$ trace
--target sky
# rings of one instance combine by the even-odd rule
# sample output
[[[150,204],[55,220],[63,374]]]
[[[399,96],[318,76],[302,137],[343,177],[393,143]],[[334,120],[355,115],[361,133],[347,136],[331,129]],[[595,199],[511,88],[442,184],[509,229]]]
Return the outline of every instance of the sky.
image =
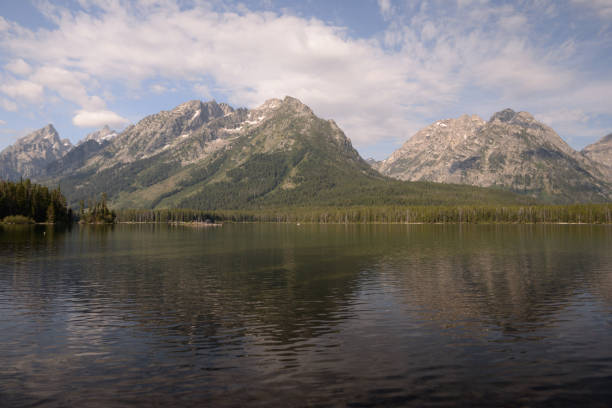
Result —
[[[0,150],[35,129],[52,122],[60,134],[74,142],[106,124],[117,130],[152,114],[192,99],[214,100],[238,107],[256,107],[268,99],[292,95],[311,107],[319,117],[335,120],[363,156],[383,159],[421,128],[438,120],[476,113],[485,119],[505,108],[529,112],[552,128],[577,150],[612,132],[612,0],[353,0],[254,0],[248,1],[152,0],[0,0]]]

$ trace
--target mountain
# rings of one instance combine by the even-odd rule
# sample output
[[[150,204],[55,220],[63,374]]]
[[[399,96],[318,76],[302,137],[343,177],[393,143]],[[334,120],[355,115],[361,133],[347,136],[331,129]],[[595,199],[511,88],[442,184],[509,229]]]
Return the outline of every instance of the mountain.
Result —
[[[563,203],[581,201],[598,202],[612,200],[612,187],[592,160],[575,151],[568,145],[549,127],[535,120],[531,114],[507,109],[493,115],[487,123],[476,115],[438,121],[416,133],[399,149],[376,167],[381,173],[402,180],[425,180],[446,183],[456,183],[487,187],[501,187],[549,202]]]
[[[108,167],[120,163],[129,163],[148,158],[159,154],[182,143],[187,139],[191,142],[196,140],[205,143],[215,138],[208,126],[210,121],[232,114],[234,109],[225,104],[218,104],[214,101],[204,103],[200,101],[194,100],[182,104],[169,111],[164,111],[146,117],[136,124],[128,127],[112,141],[108,151],[112,157],[107,157],[102,167]],[[195,152],[196,157],[202,152]]]
[[[80,168],[91,158],[110,143],[110,141],[118,134],[113,130],[111,130],[107,125],[102,128],[89,134],[77,143],[76,146],[69,151],[63,156],[47,165],[44,172],[39,177],[51,177],[63,174],[68,174]]]
[[[598,141],[584,148],[581,153],[598,164],[601,171],[606,177],[608,182],[612,184],[612,132]]]
[[[68,139],[61,140],[54,126],[50,124],[40,129],[35,131],[20,139],[14,144],[4,149],[0,154],[0,179],[17,180],[21,177],[26,178],[30,178],[38,176],[44,173],[47,165],[63,156],[72,149],[72,145]]]
[[[94,139],[90,139],[81,141],[72,149],[63,156],[47,165],[40,177],[50,177],[64,174],[68,174],[79,169],[91,158],[99,152],[108,144],[108,140],[102,140],[99,142]]]
[[[188,101],[171,110],[148,116],[110,140],[100,149],[90,154],[83,152],[78,169],[66,165],[43,181],[51,185],[60,184],[63,192],[73,204],[106,192],[115,208],[170,208],[233,209],[290,206],[398,205],[505,203],[524,203],[532,201],[511,193],[468,186],[444,185],[426,182],[406,183],[385,177],[376,172],[361,158],[348,139],[334,121],[318,118],[311,109],[295,98],[287,97],[280,99],[271,99],[255,109],[234,109],[228,105],[215,102]]]
[[[382,162],[378,161],[372,157],[367,157],[369,158],[365,159],[366,163],[368,163],[371,167],[376,168],[380,165],[380,163]]]
[[[110,129],[108,125],[106,125],[101,129],[93,132],[89,134],[84,138],[77,143],[77,146],[86,142],[92,140],[100,144],[104,142],[108,141],[117,136],[117,132]]]

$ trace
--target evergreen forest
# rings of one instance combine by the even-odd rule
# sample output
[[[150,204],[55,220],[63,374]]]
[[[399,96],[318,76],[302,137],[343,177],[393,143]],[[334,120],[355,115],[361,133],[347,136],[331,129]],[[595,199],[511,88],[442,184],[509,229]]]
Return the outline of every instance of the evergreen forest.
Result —
[[[0,181],[0,219],[9,222],[26,219],[32,222],[43,223],[67,223],[72,221],[72,213],[71,209],[67,207],[66,199],[62,194],[59,187],[52,190],[45,186],[32,183],[29,179],[25,179],[18,182]],[[21,216],[17,218],[13,217]]]
[[[178,223],[201,222],[269,222],[300,223],[571,223],[612,224],[612,204],[576,204],[572,205],[484,206],[364,206],[342,207],[292,207],[251,210],[202,211],[190,209],[126,209],[117,211],[117,221],[133,223]]]
[[[116,217],[116,213],[107,207],[107,197],[106,193],[103,193],[100,200],[88,200],[87,208],[86,209],[84,200],[80,200],[79,219],[79,223],[90,224],[111,224],[115,222]]]

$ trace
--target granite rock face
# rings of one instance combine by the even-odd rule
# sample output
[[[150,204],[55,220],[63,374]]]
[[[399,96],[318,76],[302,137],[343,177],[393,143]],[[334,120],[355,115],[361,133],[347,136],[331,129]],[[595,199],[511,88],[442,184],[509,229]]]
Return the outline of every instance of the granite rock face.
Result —
[[[369,157],[364,160],[370,165],[370,166],[376,169],[377,169],[381,162],[376,160],[376,159],[372,157]]]
[[[612,184],[612,132],[598,141],[584,148],[581,153],[590,159],[598,165],[601,172],[605,175],[608,182]]]
[[[120,134],[113,138],[108,149],[112,159],[105,161],[104,167],[108,167],[117,163],[128,163],[154,156],[175,145],[182,139],[197,137],[210,141],[211,137],[206,125],[212,120],[223,116],[232,113],[233,109],[223,104],[218,104],[214,101],[204,103],[196,99],[182,104],[169,111],[163,111],[146,117],[134,125],[129,126]]]
[[[93,157],[105,147],[110,142],[107,140],[102,140],[99,142],[94,139],[91,139],[82,141],[62,157],[48,164],[38,178],[46,178],[62,174],[68,174],[81,168],[89,159]]]
[[[104,144],[102,143],[112,140],[116,135],[117,137],[117,132],[108,127],[110,126],[106,125],[101,129],[93,132],[89,134],[84,138],[77,143],[77,146],[91,140],[95,141],[99,144]]]
[[[224,103],[191,101],[147,117],[118,134],[107,127],[88,135],[74,147],[66,140],[61,140],[52,125],[32,133],[0,153],[0,179],[29,177],[49,185],[60,185],[70,200],[88,199],[105,191],[116,207],[151,208],[223,208],[232,205],[250,205],[255,202],[299,204],[312,199],[323,191],[335,191],[324,197],[336,203],[355,193],[355,187],[364,197],[376,189],[369,183],[397,183],[384,175],[403,180],[463,184],[486,187],[492,186],[525,194],[548,202],[609,201],[612,197],[605,150],[610,141],[610,136],[578,153],[567,145],[552,129],[537,121],[529,114],[508,109],[497,113],[487,122],[476,115],[438,121],[417,133],[385,161],[364,161],[335,122],[317,117],[310,108],[295,98],[287,97],[281,99],[271,99],[255,109],[235,109]],[[468,186],[430,186],[426,189],[443,189],[445,194]]]
[[[495,186],[526,194],[548,202],[560,203],[582,201],[602,202],[612,200],[612,187],[598,165],[588,157],[575,151],[558,136],[553,129],[538,121],[529,113],[506,109],[493,115],[488,122],[475,115],[438,121],[418,132],[388,158],[376,167],[382,174],[403,180],[466,184],[485,187]]]
[[[17,180],[21,177],[26,178],[32,178],[44,174],[46,166],[54,161],[59,159],[72,149],[73,147],[68,139],[61,140],[54,126],[50,124],[40,129],[35,131],[20,139],[12,145],[4,149],[0,154],[0,179]]]
[[[318,118],[309,107],[291,96],[280,99],[271,99],[255,109],[234,109],[228,105],[214,102],[189,101],[173,109],[149,116],[99,146],[93,138],[81,144],[69,155],[50,166],[45,183],[62,185],[62,190],[73,200],[84,199],[104,191],[117,207],[169,207],[210,208],[241,203],[246,205],[253,200],[285,200],[287,195],[310,187],[311,181],[351,179],[362,177],[378,180],[383,178],[364,161],[334,121]],[[343,184],[338,181],[330,181],[324,185],[334,186]]]

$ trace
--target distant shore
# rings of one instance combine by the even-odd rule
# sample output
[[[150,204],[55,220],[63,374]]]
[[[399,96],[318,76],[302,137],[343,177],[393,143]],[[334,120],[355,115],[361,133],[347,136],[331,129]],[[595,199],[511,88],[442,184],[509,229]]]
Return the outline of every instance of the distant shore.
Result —
[[[457,222],[453,221],[445,222],[314,222],[260,221],[226,221],[227,224],[281,224],[301,226],[306,225],[612,225],[612,223],[592,222],[514,222],[492,221],[488,222],[484,221],[476,222]],[[160,225],[175,225],[201,227],[222,227],[224,223],[183,222],[163,222],[145,221],[141,222],[125,221],[120,222],[116,222],[117,225],[139,225],[143,224]]]
[[[203,227],[219,227],[223,225],[223,223],[208,222],[190,221],[174,221],[166,222],[144,221],[120,221],[115,224],[155,224],[178,225],[184,226]]]

